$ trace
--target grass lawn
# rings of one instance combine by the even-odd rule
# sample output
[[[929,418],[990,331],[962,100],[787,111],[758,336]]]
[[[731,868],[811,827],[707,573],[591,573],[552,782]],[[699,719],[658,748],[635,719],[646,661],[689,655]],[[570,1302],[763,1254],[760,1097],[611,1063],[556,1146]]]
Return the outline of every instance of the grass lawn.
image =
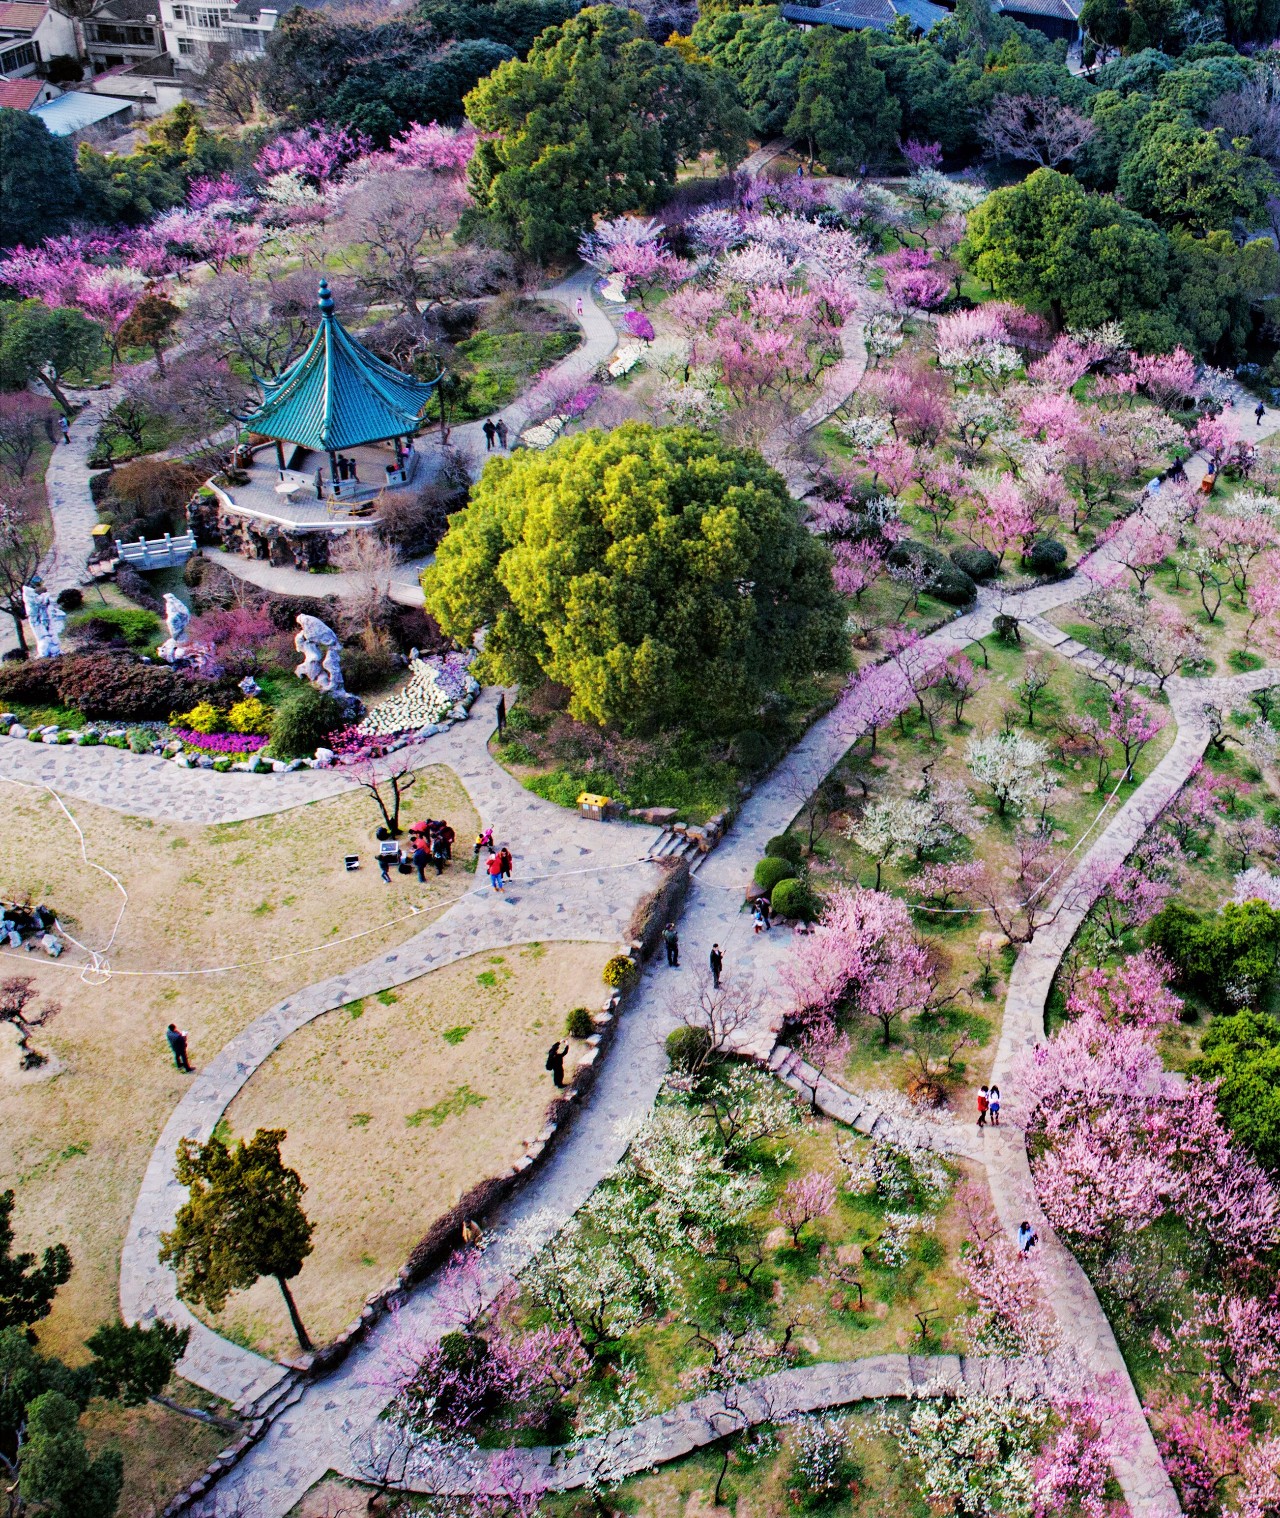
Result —
[[[168,1059],[163,1030],[171,1020],[189,1032],[193,1064],[203,1065],[239,1030],[286,994],[372,957],[424,927],[423,916],[390,924],[413,904],[437,908],[463,893],[471,879],[458,868],[422,887],[411,875],[384,886],[370,859],[376,812],[363,794],[335,798],[266,818],[209,828],[145,821],[79,802],[70,804],[93,860],[117,874],[129,895],[110,956],[117,971],[247,965],[219,975],[115,979],[94,987],[81,981],[70,953],[58,962],[24,954],[6,970],[34,975],[42,995],[61,1002],[62,1012],[32,1040],[51,1060],[35,1074],[22,1074],[8,1029],[0,1031],[0,1188],[15,1188],[17,1248],[37,1248],[61,1239],[71,1250],[76,1268],[39,1333],[44,1348],[76,1361],[85,1335],[116,1313],[119,1252],[142,1174],[161,1127],[188,1083]],[[106,944],[122,902],[111,883],[82,863],[75,833],[50,796],[3,781],[6,823],[0,849],[0,874],[7,892],[53,905],[69,931],[88,945]],[[412,804],[428,815],[449,817],[463,838],[476,826],[476,815],[451,771],[427,769]],[[368,937],[268,964],[268,957],[321,945],[369,927]],[[365,868],[348,874],[341,863],[347,851],[364,855]]]
[[[230,1132],[249,1136],[259,1127],[283,1127],[290,1133],[282,1153],[309,1186],[305,1206],[315,1226],[314,1250],[293,1286],[304,1321],[317,1344],[331,1337],[356,1316],[369,1292],[389,1281],[434,1220],[476,1183],[509,1167],[540,1130],[554,1091],[544,1063],[547,1046],[564,1034],[565,1015],[573,1006],[599,1007],[605,994],[600,972],[615,946],[597,943],[553,943],[476,956],[326,1015],[294,1034],[249,1081],[225,1115]],[[276,1283],[263,1282],[235,1296],[213,1322],[222,1333],[271,1355],[297,1351]],[[575,1041],[566,1065],[569,1074],[588,1045]]]

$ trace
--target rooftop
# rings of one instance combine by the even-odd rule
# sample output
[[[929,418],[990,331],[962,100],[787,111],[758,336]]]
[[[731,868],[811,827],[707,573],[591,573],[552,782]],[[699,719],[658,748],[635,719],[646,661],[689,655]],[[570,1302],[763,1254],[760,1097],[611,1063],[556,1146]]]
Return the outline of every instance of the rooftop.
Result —
[[[875,29],[887,31],[898,16],[905,15],[919,31],[926,33],[951,13],[931,0],[829,0],[829,3],[812,5],[784,4],[781,13],[786,20],[805,25],[830,25],[843,30]]]
[[[30,110],[45,86],[45,82],[37,77],[0,80],[0,107],[25,112]]]
[[[47,129],[53,136],[64,137],[108,119],[112,116],[131,111],[133,107],[129,101],[113,97],[99,96],[83,92],[69,92],[34,108],[33,114],[43,121]]]
[[[437,381],[421,381],[390,366],[354,339],[337,319],[327,281],[321,280],[319,290],[320,324],[306,352],[276,382],[262,382],[264,402],[244,423],[247,429],[262,436],[289,441],[310,449],[329,451],[348,450],[360,444],[412,435],[419,428],[421,416]]]
[[[993,9],[1002,14],[1025,14],[1056,18],[1074,22],[1079,20],[1081,5],[1080,0],[992,0]]]
[[[43,3],[32,3],[32,0],[0,0],[0,31],[23,32],[34,32],[40,25],[48,13],[48,5]]]

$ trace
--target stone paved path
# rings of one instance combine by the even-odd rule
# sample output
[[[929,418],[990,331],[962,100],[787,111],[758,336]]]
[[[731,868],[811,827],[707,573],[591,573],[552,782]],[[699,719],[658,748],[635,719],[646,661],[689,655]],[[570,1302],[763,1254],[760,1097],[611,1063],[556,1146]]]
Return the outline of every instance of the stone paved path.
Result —
[[[923,1356],[889,1354],[788,1369],[686,1402],[612,1434],[588,1440],[580,1448],[538,1447],[501,1454],[505,1464],[514,1452],[524,1490],[568,1491],[581,1488],[606,1471],[611,1482],[654,1469],[748,1428],[869,1400],[972,1394],[1033,1396],[1044,1390],[1043,1369],[1037,1362],[951,1355]],[[398,1472],[397,1488],[442,1495],[477,1495],[500,1490],[492,1472],[499,1452],[483,1451],[447,1469],[434,1460],[427,1467],[405,1458],[395,1447],[396,1431],[383,1427],[379,1444],[337,1468],[337,1473],[368,1482],[393,1465]]]
[[[128,1316],[184,1316],[169,1275],[155,1264],[155,1238],[181,1199],[171,1181],[173,1148],[184,1133],[205,1136],[238,1087],[289,1031],[331,1007],[482,948],[540,937],[618,937],[624,912],[652,874],[636,829],[587,824],[534,798],[489,760],[483,746],[488,706],[471,721],[421,746],[421,762],[453,764],[484,815],[517,840],[517,880],[532,866],[531,899],[495,903],[474,892],[396,952],[296,994],[257,1020],[198,1079],[171,1118],[147,1172],[122,1264],[122,1303]],[[681,924],[684,969],[650,965],[620,1022],[615,1046],[577,1122],[533,1182],[499,1210],[495,1238],[482,1260],[486,1291],[495,1293],[558,1230],[623,1153],[649,1111],[665,1071],[662,1039],[677,1019],[671,999],[716,940],[724,947],[727,972],[754,984],[761,1008],[748,1051],[767,1059],[785,1010],[776,971],[789,942],[781,931],[755,936],[742,909],[743,888],[768,836],[781,831],[859,733],[845,706],[820,721],[746,802],[728,839],[700,870]],[[111,750],[59,749],[0,740],[0,777],[52,784],[63,794],[151,815],[206,823],[255,816],[332,794],[351,783],[339,774],[318,772],[270,778],[188,771]],[[333,1374],[310,1386],[218,1488],[218,1504],[236,1503],[243,1518],[280,1518],[326,1470],[355,1459],[385,1403],[392,1320],[384,1320]],[[975,608],[926,639],[919,657],[930,664],[987,632],[1000,609],[1029,620],[1088,593],[1089,583],[1081,575],[1015,596],[984,593]],[[1043,997],[1056,962],[1048,938],[1023,954],[997,1061],[1003,1072],[1013,1049],[1041,1036]],[[200,1329],[189,1351],[192,1378],[243,1398],[269,1382],[280,1370]],[[1195,695],[1170,691],[1186,729],[1153,776],[1106,830],[1093,851],[1131,848],[1141,815],[1134,803],[1158,797],[1157,780],[1176,789],[1178,769],[1198,740]],[[1012,1129],[984,1150],[998,1212],[1011,1230],[1034,1204],[1024,1148]],[[1061,1250],[1059,1308],[1106,1365],[1114,1340],[1091,1291],[1069,1255]],[[1177,1509],[1148,1432],[1119,1474],[1134,1512],[1161,1518]],[[433,1281],[407,1296],[396,1331],[440,1334],[456,1323]],[[557,298],[577,300],[572,280]]]

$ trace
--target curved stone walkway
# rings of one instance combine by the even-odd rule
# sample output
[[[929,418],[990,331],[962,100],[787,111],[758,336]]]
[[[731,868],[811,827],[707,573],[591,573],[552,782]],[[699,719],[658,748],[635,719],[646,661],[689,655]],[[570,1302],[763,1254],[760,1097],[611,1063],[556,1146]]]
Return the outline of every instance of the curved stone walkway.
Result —
[[[375,1484],[391,1466],[397,1472],[396,1489],[459,1497],[502,1492],[495,1466],[502,1460],[508,1483],[514,1475],[522,1490],[571,1491],[603,1478],[610,1484],[655,1469],[759,1424],[780,1422],[864,1401],[969,1394],[1034,1396],[1045,1390],[1044,1368],[1036,1361],[950,1355],[925,1356],[890,1354],[790,1368],[693,1399],[618,1431],[572,1446],[474,1452],[444,1469],[438,1458],[416,1464],[409,1450],[397,1448],[397,1429],[383,1424],[373,1445],[336,1468],[338,1474]]]
[[[483,878],[418,934],[368,962],[292,994],[252,1022],[198,1073],[168,1120],[149,1161],[121,1257],[120,1301],[125,1321],[149,1322],[159,1317],[191,1328],[191,1340],[179,1370],[186,1378],[241,1407],[250,1404],[281,1379],[283,1368],[227,1341],[199,1322],[177,1298],[173,1273],[158,1263],[158,1238],[172,1223],[186,1192],[174,1179],[175,1152],[182,1137],[204,1142],[237,1092],[285,1038],[309,1021],[348,1002],[400,984],[472,954],[535,941],[587,939],[625,945],[630,914],[638,896],[658,883],[662,871],[642,858],[658,837],[656,829],[588,822],[526,791],[489,758],[486,746],[498,693],[488,690],[476,703],[472,719],[431,740],[430,762],[448,764],[458,775],[487,824],[514,848],[514,881],[505,893],[495,894]],[[7,750],[0,748],[0,773]],[[100,751],[81,750],[86,759]]]

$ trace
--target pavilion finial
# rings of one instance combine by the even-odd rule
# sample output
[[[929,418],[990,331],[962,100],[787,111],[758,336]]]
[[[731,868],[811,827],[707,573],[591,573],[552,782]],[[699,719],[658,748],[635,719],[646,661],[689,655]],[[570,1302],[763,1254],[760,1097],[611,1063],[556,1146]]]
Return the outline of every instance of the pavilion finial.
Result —
[[[326,279],[322,278],[319,283],[318,294],[318,303],[319,309],[323,316],[332,316],[334,312],[334,302]]]

